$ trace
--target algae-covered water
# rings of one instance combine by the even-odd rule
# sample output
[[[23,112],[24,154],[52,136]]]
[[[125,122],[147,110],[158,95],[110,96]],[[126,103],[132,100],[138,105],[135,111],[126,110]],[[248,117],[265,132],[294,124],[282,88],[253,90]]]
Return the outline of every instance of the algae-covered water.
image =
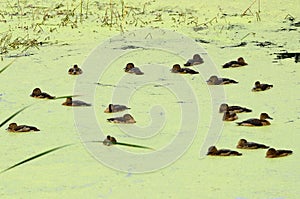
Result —
[[[1,2],[1,55],[0,70],[15,59],[9,67],[0,73],[0,123],[16,112],[27,105],[34,104],[21,112],[0,128],[1,152],[0,172],[17,163],[56,147],[73,144],[28,161],[0,174],[0,198],[230,198],[240,199],[265,198],[298,198],[299,194],[299,122],[299,64],[292,59],[274,60],[277,52],[299,52],[299,28],[296,24],[299,20],[299,3],[295,1],[235,1],[227,2],[214,0],[201,2],[143,1],[125,1],[122,9],[122,1],[103,2],[89,1],[46,2],[38,1]],[[252,108],[253,112],[238,114],[238,121],[250,118],[257,118],[261,112],[267,112],[273,119],[268,127],[241,127],[232,122],[223,122],[218,110],[219,104],[224,103]],[[265,158],[266,150],[242,150],[234,148],[240,138],[265,144],[275,148],[293,150],[293,154],[287,157],[272,159]],[[74,99],[91,103],[92,107],[66,107],[61,105],[65,99],[41,100],[28,97],[36,86],[54,96],[80,95]],[[196,53],[200,54],[205,63],[191,67],[201,73],[197,75],[172,74],[170,70],[175,62],[182,65]],[[244,154],[238,157],[207,157],[205,154],[209,145],[236,150]],[[5,130],[11,122],[39,127],[40,132],[18,133],[9,133]],[[212,75],[231,78],[238,81],[238,85],[207,86],[205,81]],[[120,142],[150,147],[154,150],[117,145],[108,147],[96,141],[102,141],[108,134],[114,136]],[[137,124],[113,124],[106,122],[107,118],[121,116],[126,113],[131,113]],[[109,103],[124,104],[131,108],[124,112],[109,114],[103,112]],[[222,64],[243,56],[248,65],[240,68],[222,69]],[[272,89],[254,94],[251,90],[257,80],[274,85]],[[123,69],[128,62],[132,62],[143,71],[144,75],[125,74]],[[69,76],[67,70],[76,63],[84,70],[81,76]],[[111,16],[117,17],[117,12],[125,14],[120,21],[109,20]],[[245,47],[231,47],[245,42]],[[113,15],[104,14],[113,10]],[[34,38],[43,44],[34,43]],[[240,15],[249,7],[244,16]],[[268,44],[264,47],[257,45]]]

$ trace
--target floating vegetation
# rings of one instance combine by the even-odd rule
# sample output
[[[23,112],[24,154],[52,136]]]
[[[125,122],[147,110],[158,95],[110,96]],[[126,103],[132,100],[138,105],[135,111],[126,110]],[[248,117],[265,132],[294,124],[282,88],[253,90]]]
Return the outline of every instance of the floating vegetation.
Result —
[[[286,52],[278,53],[273,53],[276,54],[277,57],[274,59],[284,59],[291,58],[295,57],[295,63],[296,63],[300,62],[300,52],[290,53],[289,54],[286,50]]]

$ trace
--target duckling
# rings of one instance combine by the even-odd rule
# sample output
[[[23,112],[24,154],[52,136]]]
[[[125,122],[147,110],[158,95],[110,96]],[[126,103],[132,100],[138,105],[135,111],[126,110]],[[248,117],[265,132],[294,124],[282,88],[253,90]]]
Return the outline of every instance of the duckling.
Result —
[[[218,85],[233,84],[237,84],[238,82],[234,80],[226,78],[219,78],[216,76],[212,76],[209,78],[210,79],[206,81],[208,85]]]
[[[62,102],[62,105],[67,106],[90,106],[92,105],[78,100],[74,100],[76,101],[72,100],[71,96],[70,98],[69,96],[63,104]]]
[[[117,143],[117,140],[113,137],[109,135],[108,134],[106,138],[103,142],[103,144],[107,146],[110,146]]]
[[[171,70],[172,73],[176,73],[187,74],[198,74],[200,73],[196,71],[188,68],[181,68],[179,64],[175,64]]]
[[[76,63],[73,67],[68,70],[68,74],[73,75],[79,75],[83,73],[83,71],[79,68],[77,64]]]
[[[262,84],[258,81],[255,82],[255,87],[253,88],[252,89],[253,92],[264,91],[269,89],[273,87],[273,85],[266,84]]]
[[[117,105],[109,104],[109,105],[105,110],[104,112],[107,113],[119,112],[130,109],[131,108],[126,107],[128,106],[121,105]]]
[[[238,117],[236,113],[234,112],[226,111],[225,113],[224,111],[223,120],[224,121],[233,121],[237,119],[238,119]]]
[[[252,110],[244,107],[236,106],[228,106],[228,104],[224,104],[226,103],[222,104],[221,103],[219,110],[220,114],[221,113],[228,111],[237,113],[248,112],[252,112]]]
[[[292,154],[294,152],[291,150],[277,150],[273,148],[271,148],[266,152],[266,156],[264,157],[269,158],[274,158],[287,156]]]
[[[249,142],[245,139],[240,139],[236,147],[242,149],[266,149],[270,147],[268,146],[266,146],[266,145],[253,142]]]
[[[272,118],[266,113],[261,113],[260,115],[260,119],[253,118],[251,119],[246,120],[241,122],[237,122],[238,125],[241,126],[266,126],[271,124],[270,122],[265,119],[272,119],[270,120],[274,119]]]
[[[128,73],[132,73],[138,75],[143,75],[144,73],[137,67],[135,67],[133,63],[128,63],[124,69],[124,71]]]
[[[125,124],[136,123],[136,122],[133,117],[129,114],[125,114],[121,117],[111,118],[107,119],[108,122],[115,123],[123,123]]]
[[[55,97],[56,96],[52,96],[46,93],[42,92],[40,88],[35,88],[30,96],[35,98],[54,99]]]
[[[239,67],[243,66],[248,65],[243,58],[244,57],[240,57],[236,60],[238,61],[231,61],[227,63],[226,63],[221,67],[225,68],[234,67]]]
[[[15,123],[10,123],[8,128],[5,130],[8,130],[10,132],[24,132],[37,131],[41,131],[37,128],[32,126],[22,125],[18,125]]]
[[[243,153],[239,153],[239,152],[227,149],[222,149],[218,150],[215,146],[210,146],[212,147],[209,147],[207,155],[216,156],[241,156],[242,154]]]
[[[189,66],[198,65],[204,63],[204,62],[200,55],[198,54],[194,54],[192,59],[189,59],[186,63],[186,64],[183,65],[185,66]]]

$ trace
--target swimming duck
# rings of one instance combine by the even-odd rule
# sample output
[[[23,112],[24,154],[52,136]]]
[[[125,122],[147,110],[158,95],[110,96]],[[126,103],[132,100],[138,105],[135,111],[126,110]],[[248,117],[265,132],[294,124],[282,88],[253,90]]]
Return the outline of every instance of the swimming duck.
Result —
[[[186,64],[183,65],[185,66],[189,66],[198,65],[204,63],[204,62],[200,55],[198,54],[194,54],[192,59],[189,59]]]
[[[242,149],[266,149],[270,147],[268,146],[266,146],[266,145],[253,142],[249,142],[245,139],[240,139],[236,147]]]
[[[76,64],[72,67],[74,68],[70,68],[68,71],[68,74],[73,75],[79,75],[83,73],[81,69],[79,68],[77,64]]]
[[[233,121],[237,119],[238,119],[238,117],[236,113],[234,112],[226,111],[225,113],[224,111],[223,120],[224,121]]]
[[[273,87],[273,85],[266,84],[262,84],[258,81],[255,82],[255,87],[251,90],[254,92],[260,91],[264,91],[269,89]]]
[[[171,70],[171,72],[175,73],[188,74],[198,74],[200,73],[196,71],[188,68],[181,68],[179,64],[175,64]]]
[[[125,114],[121,117],[112,118],[106,119],[110,122],[115,123],[122,123],[127,124],[132,123],[136,123],[136,122],[133,117],[129,114]]]
[[[141,72],[141,70],[139,68],[135,67],[133,63],[128,63],[125,68],[124,67],[125,72],[129,73],[133,73],[137,75],[142,75],[145,73]]]
[[[228,106],[228,104],[224,104],[226,103],[222,104],[221,103],[219,110],[220,114],[221,113],[228,111],[238,113],[247,112],[251,112],[253,111],[249,109],[244,107],[236,106]]]
[[[234,67],[238,67],[248,65],[243,58],[244,57],[240,57],[236,60],[238,61],[231,61],[227,63],[226,63],[221,67],[225,68]]]
[[[55,97],[56,96],[52,96],[46,93],[42,92],[40,88],[35,88],[30,96],[36,98],[41,98],[54,99]]]
[[[109,105],[105,110],[104,112],[107,113],[120,112],[128,109],[131,109],[126,106],[122,105],[117,105],[109,104]]]
[[[210,146],[212,147],[209,147],[207,155],[216,156],[241,156],[242,154],[243,153],[239,153],[239,152],[227,149],[222,149],[218,150],[215,146]]]
[[[106,138],[103,142],[103,144],[107,146],[110,146],[117,143],[117,140],[113,137],[109,135],[108,134]]]
[[[212,76],[209,78],[210,79],[206,81],[208,85],[217,85],[232,84],[237,84],[238,82],[234,80],[226,78],[219,78],[216,76]]]
[[[292,154],[294,152],[291,150],[277,150],[273,148],[271,148],[266,152],[266,156],[264,157],[269,158],[274,158],[287,156]]]
[[[32,126],[23,125],[19,125],[19,126],[15,123],[10,123],[8,128],[5,130],[8,130],[10,132],[24,132],[37,131],[41,131],[37,128]]]
[[[260,119],[256,119],[256,118],[246,120],[241,122],[237,122],[238,125],[241,126],[266,126],[271,124],[270,122],[265,119],[272,119],[270,120],[274,119],[272,118],[266,113],[261,113],[260,115]]]
[[[82,101],[76,100],[75,101],[71,99],[73,98],[69,97],[68,97],[64,103],[62,103],[62,105],[67,106],[91,106],[91,104],[86,103]]]

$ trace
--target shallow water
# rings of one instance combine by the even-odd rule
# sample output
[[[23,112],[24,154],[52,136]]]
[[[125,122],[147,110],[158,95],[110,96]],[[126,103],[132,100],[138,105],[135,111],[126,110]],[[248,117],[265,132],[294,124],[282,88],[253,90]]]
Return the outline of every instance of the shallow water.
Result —
[[[52,148],[70,143],[75,144],[26,163],[0,174],[0,198],[52,198],[58,196],[64,198],[79,198],[88,196],[92,198],[192,198],[196,197],[209,198],[297,198],[300,193],[299,188],[299,133],[299,64],[292,59],[281,60],[277,63],[272,63],[274,57],[273,53],[283,49],[278,47],[263,48],[253,45],[252,41],[270,41],[282,45],[289,51],[299,51],[299,30],[287,32],[275,32],[282,27],[288,27],[288,22],[283,23],[285,15],[292,14],[297,21],[300,17],[294,2],[275,1],[272,3],[262,2],[261,22],[257,22],[254,16],[219,18],[218,22],[208,27],[208,30],[195,32],[191,26],[180,25],[174,27],[166,22],[155,24],[161,28],[174,30],[183,37],[174,41],[179,42],[186,37],[206,39],[212,43],[206,44],[195,43],[202,51],[205,63],[194,67],[201,75],[187,75],[173,74],[169,72],[174,63],[183,63],[193,55],[189,53],[183,55],[162,49],[148,50],[138,48],[128,51],[117,59],[108,60],[109,54],[100,54],[96,65],[91,67],[88,56],[97,51],[96,47],[119,35],[118,31],[98,27],[93,21],[74,29],[66,27],[61,28],[51,36],[70,45],[51,45],[29,50],[35,55],[18,58],[13,65],[0,74],[0,117],[2,122],[14,112],[29,104],[35,103],[10,121],[35,126],[42,130],[38,133],[15,134],[6,132],[7,124],[0,129],[1,149],[1,171],[22,160]],[[216,147],[234,149],[240,138],[265,144],[280,149],[290,149],[294,151],[293,155],[277,159],[265,159],[265,150],[237,150],[244,154],[239,157],[208,157],[201,155],[201,149],[205,150],[207,135]],[[227,104],[246,106],[254,111],[250,113],[238,114],[239,121],[259,116],[260,112],[266,112],[273,118],[271,126],[258,128],[239,127],[233,122],[221,122],[221,115],[217,114],[219,104],[226,100]],[[197,14],[202,21],[206,21],[218,14],[218,7],[228,14],[240,14],[252,2],[243,3],[236,1],[226,5],[216,0],[199,4],[188,3],[185,8],[198,10]],[[56,96],[79,94],[76,99],[91,103],[93,107],[66,107],[61,105],[65,99],[51,101],[35,99],[28,97],[35,87],[39,87],[44,91]],[[81,143],[81,141],[102,140],[106,134],[114,135],[118,141],[152,147],[157,151],[119,146],[107,147],[99,143]],[[228,85],[221,87],[208,87],[205,82],[212,68],[219,76],[231,78],[239,81],[239,85]],[[133,115],[137,122],[133,125],[117,125],[106,122],[106,118],[123,115],[128,112]],[[221,69],[221,65],[242,55],[250,65],[241,68]],[[103,112],[109,103],[123,104],[132,108],[126,112],[107,114]],[[274,88],[264,92],[252,93],[251,88],[256,80],[274,85]],[[146,75],[140,76],[124,73],[123,69],[128,62],[134,62]],[[68,76],[67,69],[76,63],[84,68],[83,76]],[[236,48],[219,48],[240,43],[242,38],[249,32],[256,32],[255,36],[250,35],[243,40],[248,43],[246,47]],[[177,10],[182,7],[172,2],[173,7],[167,2],[153,3],[152,8],[159,7]],[[93,75],[93,67],[96,72],[103,71],[95,80],[88,75]],[[226,95],[215,99],[212,94],[223,92],[223,87]],[[1,68],[12,60],[5,57],[1,64]],[[225,29],[230,24],[235,25],[233,29]],[[105,61],[110,61],[104,71]],[[217,125],[211,126],[212,119]]]

